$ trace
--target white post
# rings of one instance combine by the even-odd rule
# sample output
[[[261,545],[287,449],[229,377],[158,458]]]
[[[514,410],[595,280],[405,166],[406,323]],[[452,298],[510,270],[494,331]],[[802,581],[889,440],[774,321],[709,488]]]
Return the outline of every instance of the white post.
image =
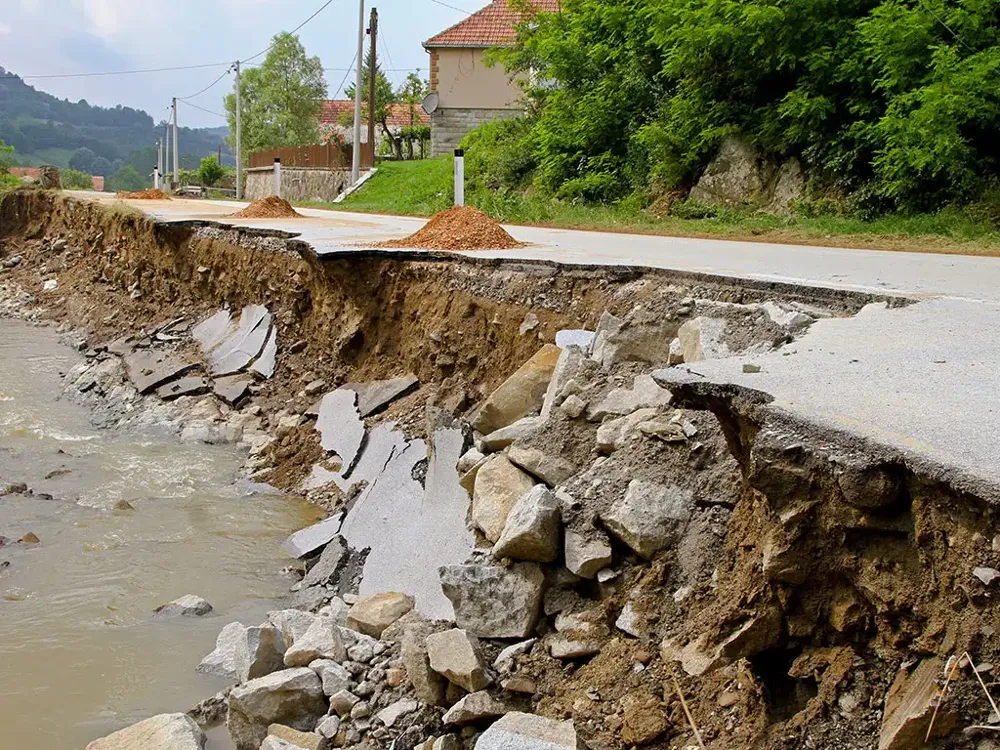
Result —
[[[164,177],[169,173],[170,165],[170,131],[169,116],[166,123],[165,121],[164,142]]]
[[[455,157],[454,162],[454,202],[455,206],[465,206],[464,185],[464,151],[461,149],[456,149],[454,153]]]
[[[362,76],[364,39],[365,35],[364,0],[359,0],[359,16],[357,58],[356,93],[355,100],[352,173],[351,185],[356,185],[360,177],[362,90]]]
[[[158,165],[154,165],[153,172],[153,188],[158,190],[160,188],[159,179],[159,169]]]
[[[236,61],[235,65],[236,101],[236,159],[237,163],[236,172],[236,199],[241,201],[242,195],[242,174],[241,131],[241,81],[240,62]]]
[[[274,185],[273,187],[274,195],[281,197],[281,163],[280,158],[274,158],[274,171],[273,175]]]
[[[178,138],[177,113],[177,100],[173,97],[173,182],[176,183],[179,181],[179,161]]]

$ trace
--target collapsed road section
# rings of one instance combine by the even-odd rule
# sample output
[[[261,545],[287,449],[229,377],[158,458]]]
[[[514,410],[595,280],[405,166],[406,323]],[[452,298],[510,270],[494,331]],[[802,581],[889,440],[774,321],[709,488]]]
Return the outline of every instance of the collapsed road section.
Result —
[[[139,737],[173,737],[155,747],[199,747],[206,729],[224,722],[236,748],[625,748],[989,748],[1000,724],[990,693],[998,654],[996,589],[1000,556],[995,503],[986,490],[825,428],[784,419],[764,392],[691,376],[691,365],[742,355],[749,376],[758,358],[778,357],[869,305],[901,307],[907,300],[633,268],[588,268],[362,251],[323,261],[291,236],[197,223],[160,225],[143,216],[39,192],[18,192],[2,203],[0,304],[7,313],[55,322],[89,359],[67,377],[67,393],[92,407],[97,421],[110,428],[156,427],[190,441],[243,443],[251,476],[321,504],[329,516],[283,542],[299,567],[287,608],[273,611],[264,623],[228,623],[198,670],[230,679],[234,686],[185,714],[158,716],[91,744],[92,750],[133,746]]]

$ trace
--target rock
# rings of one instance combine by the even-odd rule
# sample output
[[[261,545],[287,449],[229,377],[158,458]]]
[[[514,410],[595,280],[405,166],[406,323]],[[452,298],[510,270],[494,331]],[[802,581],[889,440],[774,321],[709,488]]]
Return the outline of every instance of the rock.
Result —
[[[613,503],[609,510],[600,515],[605,527],[642,557],[649,559],[661,550],[675,543],[692,515],[693,501],[691,491],[674,485],[662,485],[640,480],[632,480],[624,497]]]
[[[560,522],[560,504],[554,493],[541,485],[537,485],[527,492],[516,502],[507,518],[503,532],[493,548],[492,553],[494,557],[547,563],[555,560],[558,554]],[[466,688],[472,692],[476,689]]]
[[[343,690],[349,690],[354,684],[353,675],[343,666],[334,660],[322,659],[311,662],[308,666],[320,676],[324,692],[327,696],[331,696]]]
[[[355,721],[369,717],[371,714],[370,705],[364,701],[360,701],[351,708],[350,715],[351,719]]]
[[[405,625],[400,641],[400,656],[417,698],[423,703],[434,706],[443,705],[445,700],[446,680],[431,668],[425,640],[433,633],[433,626],[426,621],[418,620]]]
[[[116,511],[130,511],[135,510],[134,506],[126,500],[120,499],[116,501],[112,507]]]
[[[348,690],[341,690],[330,696],[330,710],[342,718],[349,715],[353,708],[361,702],[360,698]]]
[[[558,721],[531,714],[514,712],[506,714],[485,731],[476,742],[476,750],[579,750],[585,747],[578,739],[572,721]]]
[[[805,176],[801,164],[798,159],[792,157],[783,162],[779,168],[771,189],[771,199],[766,210],[775,213],[791,213],[793,201],[802,200],[805,195]]]
[[[348,383],[340,388],[355,391],[358,395],[358,409],[361,417],[365,418],[383,410],[396,400],[416,390],[419,386],[419,380],[416,375],[411,373],[404,376],[382,381],[360,384]]]
[[[443,566],[439,570],[443,592],[454,605],[456,625],[477,636],[485,638],[523,638],[530,635],[538,619],[543,596],[544,576],[539,566],[531,563],[517,563],[508,567],[474,564]]]
[[[249,393],[249,388],[253,381],[245,376],[238,375],[227,377],[219,378],[214,381],[213,388],[215,395],[231,406],[236,406],[246,398]]]
[[[558,347],[550,344],[544,346],[516,372],[512,375],[491,394],[481,408],[473,424],[476,430],[483,434],[488,434],[502,427],[509,425],[540,407],[561,351]]]
[[[587,358],[586,353],[578,347],[570,347],[562,350],[560,354],[548,386],[544,394],[541,412],[541,419],[545,422],[549,420],[555,407],[571,395],[578,395],[582,390],[574,379],[579,373]]]
[[[631,692],[622,701],[623,706],[622,717],[623,721],[621,735],[622,741],[630,745],[642,745],[652,743],[669,728],[670,724],[659,701],[652,694],[645,692]]]
[[[482,661],[478,640],[462,629],[451,629],[428,637],[426,643],[430,666],[433,670],[442,675],[451,682],[471,693],[486,688],[492,682]]]
[[[656,311],[635,307],[624,320],[605,311],[600,317],[591,349],[590,358],[606,368],[621,362],[632,361],[663,363],[668,361],[670,344],[674,331],[673,323]]]
[[[938,659],[924,659],[912,673],[901,670],[886,695],[884,714],[879,736],[878,750],[914,750],[925,746],[925,740],[940,693],[937,682],[943,671],[943,663]],[[944,737],[956,728],[957,716],[946,700],[937,711],[933,729],[930,739]]]
[[[469,694],[463,697],[446,712],[442,720],[445,725],[464,725],[497,718],[507,713],[508,709],[506,705],[496,700],[486,690]]]
[[[316,732],[322,736],[331,740],[336,737],[340,730],[342,723],[339,716],[326,716],[316,727]]]
[[[502,681],[501,684],[502,689],[508,692],[521,693],[532,695],[537,692],[537,683],[532,679],[522,675],[516,675]]]
[[[983,583],[984,585],[989,586],[994,583],[998,579],[1000,579],[1000,571],[993,568],[985,567],[978,567],[973,570],[973,575]]]
[[[200,324],[192,330],[192,334],[200,344],[210,372],[216,376],[231,375],[245,370],[255,358],[260,355],[268,339],[272,317],[265,306],[257,305],[248,305],[242,309],[238,323],[234,326],[228,318],[228,314],[224,317],[216,315]],[[206,344],[212,345],[206,348]]]
[[[43,284],[43,291],[47,292],[51,291],[55,291],[58,287],[58,281],[55,279],[47,279]]]
[[[208,381],[202,377],[186,377],[161,386],[157,390],[158,397],[166,401],[173,400],[185,396],[192,396],[207,393],[210,387]]]
[[[563,402],[559,408],[565,415],[571,419],[577,419],[583,414],[587,407],[587,403],[577,395],[569,395]]]
[[[206,737],[201,729],[193,719],[182,713],[158,715],[91,742],[86,746],[86,750],[204,750]]]
[[[167,383],[198,368],[198,364],[176,359],[169,355],[162,353],[153,353],[139,352],[125,358],[126,369],[130,380],[140,394],[147,394]]]
[[[579,347],[584,350],[589,350],[593,342],[596,332],[584,330],[561,330],[556,333],[555,342],[556,346],[561,349],[565,349],[571,346]]]
[[[154,611],[154,615],[167,617],[176,616],[202,616],[210,613],[213,609],[212,605],[204,598],[189,594],[181,597],[157,608]]]
[[[489,453],[500,451],[508,447],[516,441],[533,435],[543,424],[543,420],[539,417],[525,417],[507,426],[501,428],[483,437],[481,441],[483,450]]]
[[[745,374],[756,374],[761,372],[761,366],[755,364],[745,363],[742,366],[742,372]]]
[[[729,347],[723,340],[727,324],[727,320],[701,316],[685,322],[678,331],[678,336],[683,362],[688,363],[725,357],[730,354]]]
[[[329,659],[335,661],[343,661],[347,655],[339,627],[333,618],[326,616],[318,616],[302,636],[294,641],[292,646],[284,653],[284,665],[288,667],[303,667],[317,660]]]
[[[349,475],[359,454],[365,435],[365,427],[357,407],[357,393],[351,390],[337,390],[325,395],[321,404],[316,426],[321,436],[321,445],[324,450],[335,452],[342,460],[342,473],[345,477]]]
[[[29,531],[20,538],[18,539],[18,543],[23,544],[40,544],[40,538],[33,532]]]
[[[60,171],[57,167],[49,165],[44,165],[39,168],[39,186],[43,189],[48,189],[57,190],[61,189],[61,178]]]
[[[352,606],[348,614],[348,627],[374,638],[380,638],[383,631],[413,609],[414,601],[412,597],[396,592],[387,592],[368,597],[361,600]]]
[[[669,404],[673,395],[667,390],[659,386],[651,375],[646,374],[634,377],[632,388],[615,388],[597,405],[590,408],[588,412],[588,420],[593,421],[600,421],[609,416],[630,415],[640,409],[655,409]]]
[[[280,724],[273,724],[268,727],[268,737],[281,740],[294,748],[300,748],[304,750],[326,750],[328,743],[326,738],[314,732],[306,732]]]
[[[577,472],[577,467],[570,462],[558,456],[552,455],[536,448],[531,448],[514,445],[510,449],[507,455],[509,461],[525,471],[541,480],[551,487],[554,487],[565,482]]]
[[[643,434],[650,437],[654,437],[667,443],[681,443],[686,442],[688,438],[682,426],[675,422],[664,419],[655,419],[642,422],[636,426],[638,431]]]
[[[602,643],[610,634],[609,628],[601,620],[603,614],[595,612],[572,615],[561,614],[556,617],[555,625],[557,633],[546,638],[551,657],[558,659],[574,659],[588,657],[599,653]]]
[[[346,543],[340,536],[336,536],[325,547],[319,559],[308,572],[300,583],[303,588],[310,586],[319,585],[323,586],[333,583],[338,574],[347,563],[349,559],[349,555]]]
[[[241,682],[260,677],[282,668],[285,649],[281,631],[272,626],[246,627],[237,622],[226,625],[218,636],[215,650],[204,658],[197,668],[200,673],[216,675]]]
[[[508,516],[515,503],[535,485],[534,480],[527,474],[516,467],[504,455],[495,455],[488,459],[476,474],[471,516],[473,525],[480,530],[489,541],[494,543],[501,537]]]
[[[22,495],[30,493],[27,484],[20,482],[15,483],[9,483],[4,485],[0,485],[0,497],[13,494],[18,494]]]
[[[327,708],[319,677],[311,670],[304,667],[280,671],[248,682],[234,688],[230,694],[227,724],[231,738],[237,750],[257,750],[267,735],[269,725],[280,724],[303,731],[311,731],[326,713]]]
[[[777,608],[768,608],[762,613],[750,618],[715,647],[711,647],[706,634],[682,647],[679,643],[671,639],[665,639],[661,645],[661,657],[668,662],[680,662],[687,675],[698,676],[713,671],[736,661],[775,647],[780,641],[782,633],[782,617]]]
[[[387,728],[391,728],[402,716],[418,711],[419,705],[416,700],[408,699],[402,699],[391,704],[377,713],[376,718],[384,724]]]
[[[306,557],[323,548],[339,535],[343,520],[343,515],[338,512],[325,520],[294,533],[280,546],[295,558]]]
[[[304,389],[305,396],[311,397],[315,396],[325,390],[327,385],[326,380],[315,380],[306,385]]]
[[[504,648],[498,655],[493,664],[494,669],[501,671],[505,671],[512,663],[519,656],[529,653],[537,641],[537,638],[532,638]]]
[[[594,579],[599,571],[611,565],[612,561],[612,549],[607,535],[596,528],[583,533],[567,528],[565,534],[565,563],[568,570],[581,578]]]
[[[723,138],[718,151],[690,193],[690,199],[703,203],[727,205],[734,205],[757,202],[763,197],[770,175],[762,173],[760,156],[756,148],[744,137],[737,135],[729,135]]]

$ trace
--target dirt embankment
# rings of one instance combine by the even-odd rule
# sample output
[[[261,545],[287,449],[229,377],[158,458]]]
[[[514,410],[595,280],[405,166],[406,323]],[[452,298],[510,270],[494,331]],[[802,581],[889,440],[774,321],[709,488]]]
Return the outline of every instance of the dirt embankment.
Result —
[[[410,435],[426,436],[442,420],[474,421],[475,407],[562,329],[610,330],[603,361],[582,355],[553,421],[518,447],[556,453],[578,472],[563,486],[578,502],[562,513],[567,528],[588,528],[636,481],[682,486],[692,499],[691,521],[678,542],[645,557],[614,540],[615,578],[580,580],[551,565],[538,646],[518,659],[515,676],[529,686],[531,711],[554,718],[572,718],[591,749],[643,747],[741,750],[809,748],[907,750],[921,747],[930,728],[933,748],[982,748],[990,730],[965,729],[991,720],[977,675],[989,684],[1000,655],[996,591],[983,581],[1000,568],[997,509],[978,498],[865,449],[781,424],[760,402],[732,393],[677,390],[669,407],[659,401],[631,438],[607,436],[610,421],[568,407],[639,396],[639,380],[671,357],[666,346],[682,325],[711,308],[729,315],[727,346],[780,345],[789,334],[749,304],[779,298],[850,315],[870,298],[637,269],[590,269],[458,259],[401,260],[368,252],[321,263],[306,246],[279,234],[201,225],[164,225],[51,193],[21,192],[5,200],[0,211],[0,260],[21,259],[0,275],[0,283],[35,294],[50,318],[86,331],[89,342],[107,341],[177,316],[199,321],[219,308],[265,304],[275,317],[280,345],[276,377],[258,384],[249,405],[279,437],[270,454],[273,481],[293,489],[324,455],[311,423],[280,431],[267,421],[280,412],[302,414],[315,400],[304,385],[321,379],[327,388],[414,373],[421,385],[378,418],[398,421]],[[584,656],[558,659],[541,646],[578,629],[598,644]],[[952,672],[945,701],[936,709],[946,667]],[[968,651],[979,672],[956,659]]]

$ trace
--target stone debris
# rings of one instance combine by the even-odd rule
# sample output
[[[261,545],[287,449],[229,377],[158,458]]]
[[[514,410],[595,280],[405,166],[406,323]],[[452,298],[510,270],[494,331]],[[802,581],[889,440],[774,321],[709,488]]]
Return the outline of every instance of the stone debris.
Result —
[[[502,534],[509,514],[515,503],[535,486],[535,481],[527,474],[519,469],[504,455],[493,455],[479,469],[475,479],[471,517],[473,523],[489,541],[495,543]]]
[[[1000,571],[993,568],[985,567],[978,567],[973,570],[973,575],[986,586],[990,586],[998,579],[1000,579]]]
[[[327,394],[322,401],[316,427],[321,436],[321,445],[324,450],[334,452],[342,459],[343,475],[348,475],[355,463],[365,437],[365,428],[357,407],[357,394],[350,390],[338,390]]]
[[[415,599],[404,594],[396,592],[389,592],[374,595],[359,601],[351,607],[347,619],[348,627],[361,633],[376,638],[380,638],[383,631],[413,609]]]
[[[126,357],[125,362],[129,378],[140,394],[147,394],[167,383],[198,368],[197,364],[189,362],[180,361],[167,354],[161,353],[137,353]]]
[[[200,377],[185,377],[162,386],[157,389],[157,395],[164,400],[171,400],[185,396],[191,396],[200,395],[208,392],[211,387],[207,379]]]
[[[501,428],[483,437],[480,442],[484,452],[493,453],[500,451],[508,447],[518,440],[529,437],[538,431],[545,424],[540,417],[525,417],[507,426]]]
[[[364,383],[349,383],[341,386],[341,390],[354,390],[358,395],[357,406],[362,419],[382,411],[395,401],[411,393],[419,388],[420,382],[417,376],[411,373],[403,376],[387,380]]]
[[[284,638],[280,630],[270,625],[247,627],[236,621],[225,626],[218,636],[215,649],[201,661],[197,668],[198,672],[218,676],[243,682],[260,677],[283,667],[285,651]]]
[[[306,668],[297,668],[278,671],[236,687],[230,692],[227,725],[235,750],[259,750],[261,744],[268,735],[268,728],[274,724],[280,724],[306,732],[312,731],[328,710],[320,679],[313,670]]]
[[[538,565],[531,563],[517,563],[508,567],[475,564],[444,566],[440,570],[442,589],[454,606],[457,626],[481,638],[526,638],[531,634],[540,614],[544,582],[544,575]]]
[[[608,455],[622,448],[635,435],[639,425],[647,422],[656,417],[658,412],[651,408],[638,410],[627,416],[612,419],[608,419],[601,424],[597,431],[596,438],[596,451],[602,455]]]
[[[329,697],[344,691],[349,691],[355,684],[352,673],[339,663],[333,660],[322,659],[309,663],[309,668],[315,671],[321,679],[324,693]]]
[[[559,721],[535,715],[518,712],[512,712],[504,715],[481,735],[476,744],[476,750],[581,750],[584,746],[579,741],[572,721]]]
[[[594,579],[601,570],[609,566],[612,562],[612,550],[607,535],[598,529],[588,529],[586,533],[567,528],[565,534],[564,549],[565,563],[568,570],[575,575],[588,579]]]
[[[419,706],[416,700],[408,699],[402,699],[388,706],[377,713],[376,718],[384,725],[388,728],[393,727],[400,718],[418,710]]]
[[[492,683],[482,659],[478,640],[462,629],[452,629],[431,635],[426,639],[426,644],[430,666],[433,670],[470,693],[485,689]]]
[[[507,671],[509,667],[517,657],[530,653],[538,638],[532,638],[506,647],[498,654],[493,664],[494,669],[500,671]]]
[[[301,636],[293,641],[293,645],[284,653],[284,665],[290,667],[299,667],[306,666],[317,660],[326,660],[341,661],[346,658],[347,653],[339,627],[334,618],[327,616],[318,616]]]
[[[305,732],[280,724],[273,724],[268,727],[268,736],[265,742],[269,740],[277,740],[284,743],[285,747],[300,748],[304,750],[326,750],[328,743],[323,736],[314,732]]]
[[[474,426],[480,433],[487,434],[511,424],[541,407],[543,398],[547,389],[561,351],[558,347],[548,344],[543,347],[516,372],[512,375],[487,398],[474,422]]]
[[[326,519],[313,525],[294,533],[283,542],[282,548],[295,558],[303,558],[313,554],[327,545],[334,539],[339,536],[343,521],[343,514],[337,513]]]
[[[564,349],[573,346],[579,347],[584,350],[589,350],[595,337],[595,332],[584,330],[561,330],[556,333],[555,344],[559,348]]]
[[[551,487],[558,486],[578,472],[577,467],[570,462],[558,456],[547,453],[540,449],[513,445],[507,453],[508,460],[512,463]]]
[[[466,725],[498,718],[509,712],[508,706],[496,699],[486,691],[480,691],[466,695],[456,702],[444,715],[442,720],[445,725]]]
[[[691,516],[693,508],[691,491],[675,486],[660,485],[636,479],[631,481],[624,496],[611,505],[609,510],[601,515],[601,520],[609,530],[641,556],[648,559],[677,540]]]
[[[670,404],[672,397],[671,393],[656,383],[652,376],[647,374],[635,377],[632,388],[615,388],[598,404],[588,410],[588,420],[593,421],[600,421],[609,416],[630,415],[641,409],[654,409],[666,406]]]
[[[325,586],[332,583],[343,567],[347,562],[349,555],[346,543],[340,536],[336,536],[327,544],[316,563],[311,567],[297,587],[302,588],[313,586]]]
[[[956,717],[946,702],[937,708],[940,691],[937,681],[943,672],[943,663],[938,659],[923,660],[910,674],[906,669],[900,671],[888,692],[885,701],[885,709],[879,737],[878,750],[909,750],[924,746],[932,716],[936,716],[931,739],[948,735],[956,726]]]
[[[252,380],[244,376],[231,376],[216,379],[213,384],[213,391],[215,395],[231,406],[237,406],[249,395],[249,391]]]
[[[683,362],[689,363],[729,356],[730,350],[723,340],[727,325],[727,321],[723,319],[704,317],[698,317],[684,323],[678,331],[679,346]]]
[[[183,713],[174,713],[155,716],[91,742],[86,746],[86,750],[204,750],[207,736],[193,719]]]
[[[307,631],[316,619],[316,615],[297,609],[284,609],[270,612],[266,615],[268,622],[279,630],[286,650]]]
[[[203,598],[198,596],[189,594],[181,597],[166,604],[162,605],[154,610],[154,615],[163,617],[184,616],[203,616],[211,612],[213,608],[210,602]]]
[[[559,501],[552,492],[542,485],[537,485],[527,492],[516,502],[507,518],[503,532],[493,548],[492,553],[494,557],[546,563],[554,561],[559,551],[560,508]]]

